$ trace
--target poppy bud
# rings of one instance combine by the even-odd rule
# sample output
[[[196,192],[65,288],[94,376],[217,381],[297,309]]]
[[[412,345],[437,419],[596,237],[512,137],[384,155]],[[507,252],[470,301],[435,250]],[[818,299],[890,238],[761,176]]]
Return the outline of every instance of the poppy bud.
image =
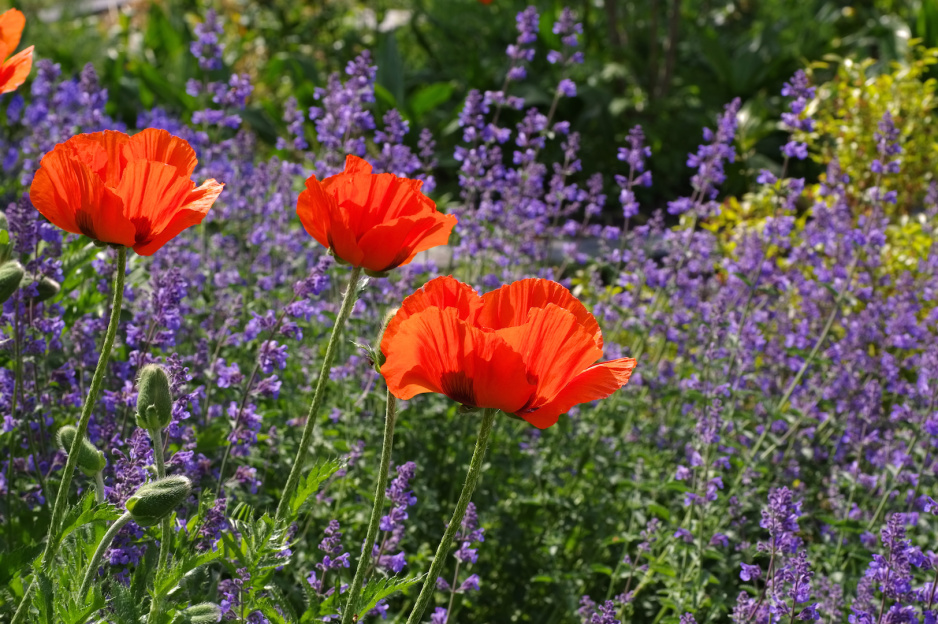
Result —
[[[83,438],[78,448],[78,453],[77,464],[80,470],[88,476],[94,476],[106,466],[106,460],[103,452],[98,450],[94,446],[87,438]],[[57,436],[59,445],[68,453],[71,449],[74,442],[77,430],[74,426],[64,426],[58,430]]]
[[[385,278],[389,276],[391,272],[390,270],[382,271],[374,271],[369,269],[365,269],[364,272],[367,275],[374,278]]]
[[[55,296],[60,291],[60,286],[58,282],[48,277],[44,276],[39,279],[33,281],[37,287],[37,294],[31,299],[36,302],[39,302],[47,300]]]
[[[142,527],[152,526],[169,514],[185,500],[190,494],[192,487],[191,481],[186,477],[177,475],[168,477],[142,485],[126,502],[125,506],[136,523]]]
[[[11,257],[12,251],[12,244],[9,233],[9,226],[7,218],[4,213],[0,212],[0,264],[5,263]]]
[[[390,322],[395,316],[400,309],[400,307],[396,307],[387,311],[382,320],[381,328],[381,332],[378,337],[376,344],[381,345],[386,330]],[[375,371],[380,374],[380,367],[385,362],[386,358],[379,348],[375,348],[372,360],[374,364]]]
[[[0,268],[0,305],[12,296],[19,286],[23,278],[25,272],[23,266],[18,261],[14,261],[3,264]]]
[[[170,424],[172,413],[172,398],[169,378],[164,368],[156,364],[147,364],[139,374],[136,422],[139,427],[149,430],[157,429],[162,430]]]
[[[219,606],[213,603],[206,602],[191,606],[181,612],[173,619],[172,624],[214,624],[221,621],[222,612]]]

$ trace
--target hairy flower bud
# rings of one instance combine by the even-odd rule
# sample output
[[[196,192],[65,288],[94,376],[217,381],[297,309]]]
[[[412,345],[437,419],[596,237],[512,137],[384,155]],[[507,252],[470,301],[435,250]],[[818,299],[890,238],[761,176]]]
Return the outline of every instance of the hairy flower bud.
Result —
[[[381,325],[381,330],[376,343],[377,345],[381,344],[388,325],[400,309],[400,307],[396,307],[388,310],[383,317]],[[375,348],[372,360],[376,372],[380,374],[380,369],[386,359],[380,348]]]
[[[172,624],[214,624],[221,621],[222,613],[221,609],[217,604],[207,602],[191,606],[182,611],[173,619]]]
[[[3,212],[0,212],[0,264],[2,264],[9,260],[12,254],[12,242],[9,235],[9,226],[7,218]]]
[[[0,305],[10,298],[20,285],[24,275],[24,268],[18,261],[14,261],[3,264],[0,268]]]
[[[32,280],[32,283],[35,283],[37,287],[37,294],[32,298],[34,302],[39,302],[47,300],[55,296],[61,288],[58,282],[46,276],[43,276],[37,280]]]
[[[136,523],[142,527],[151,526],[157,523],[165,516],[169,514],[185,500],[190,494],[192,487],[191,481],[186,477],[177,475],[168,477],[142,485],[126,502],[125,506]]]
[[[170,424],[172,413],[172,399],[168,374],[162,366],[155,364],[147,364],[139,374],[136,422],[139,427],[149,430],[157,429],[162,430]]]
[[[106,460],[103,452],[98,450],[87,438],[83,438],[78,448],[78,452],[77,465],[82,472],[89,476],[94,476],[106,466]],[[59,445],[68,453],[71,449],[74,442],[77,431],[76,427],[68,425],[59,429],[57,436]]]

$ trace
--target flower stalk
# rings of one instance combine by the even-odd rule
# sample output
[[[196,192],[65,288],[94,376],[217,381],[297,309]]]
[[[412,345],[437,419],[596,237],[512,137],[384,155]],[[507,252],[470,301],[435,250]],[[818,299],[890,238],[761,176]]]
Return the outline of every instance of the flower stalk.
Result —
[[[372,511],[363,548],[349,592],[341,624],[352,624],[357,612],[365,576],[369,566],[380,523],[381,513],[384,504],[393,443],[393,437],[396,418],[396,410],[397,398],[388,390],[386,405],[386,418],[381,458]]]
[[[275,519],[278,523],[284,520],[290,507],[290,501],[299,480],[303,465],[305,461],[309,444],[315,424],[315,420],[321,406],[329,376],[330,370],[335,357],[341,332],[350,315],[357,297],[359,283],[362,271],[362,267],[353,267],[345,294],[329,340],[301,439],[291,471],[281,496],[276,512]]]
[[[105,552],[113,541],[117,534],[132,518],[130,511],[126,512],[111,525],[99,543],[90,561],[83,579],[78,595],[82,598],[86,597],[91,587],[91,584]]]
[[[116,337],[123,298],[127,248],[120,245],[117,249],[117,255],[113,287],[113,294],[110,318],[99,358],[92,380],[76,429],[76,434],[63,469],[61,483],[55,501],[48,531],[46,545],[40,560],[40,572],[47,572],[57,551],[59,525],[65,510],[70,484],[76,468],[81,443],[87,431],[91,413],[100,392],[112,348]],[[27,589],[11,623],[18,624],[24,620],[32,592],[37,584],[35,577]]]
[[[497,410],[493,408],[485,408],[482,412],[482,420],[464,485],[451,519],[436,550],[430,569],[425,578],[422,588],[415,605],[408,619],[406,624],[417,624],[421,619],[432,597],[435,587],[436,579],[440,574],[449,550],[452,545],[455,535],[459,529],[472,495],[480,477],[487,445],[494,423]]]

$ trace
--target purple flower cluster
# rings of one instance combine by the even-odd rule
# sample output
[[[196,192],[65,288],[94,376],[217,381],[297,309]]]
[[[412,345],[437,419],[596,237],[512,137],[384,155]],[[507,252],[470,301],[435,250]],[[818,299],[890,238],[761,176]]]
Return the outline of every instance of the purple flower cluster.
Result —
[[[810,85],[807,75],[803,70],[799,70],[783,87],[781,93],[785,97],[793,98],[789,105],[789,111],[782,113],[782,122],[789,131],[798,131],[809,134],[814,128],[814,122],[806,113],[807,104],[815,97],[816,89]],[[782,153],[787,158],[795,158],[803,161],[808,155],[806,142],[791,140],[783,146]]]
[[[407,511],[408,507],[415,505],[417,501],[409,485],[416,472],[416,464],[412,462],[407,462],[397,467],[397,477],[392,480],[386,491],[386,496],[391,504],[391,512],[380,519],[379,529],[385,534],[381,539],[379,544],[374,544],[372,553],[376,567],[394,574],[401,572],[407,562],[404,550],[394,554],[389,554],[398,549],[406,528],[405,523],[409,516]]]
[[[480,590],[480,577],[476,574],[471,574],[460,580],[460,566],[477,563],[477,549],[471,546],[476,543],[484,541],[484,533],[485,529],[479,526],[477,512],[474,504],[470,502],[463,519],[454,539],[459,546],[453,555],[457,561],[453,578],[451,582],[441,577],[436,578],[436,586],[437,590],[450,593],[450,606],[455,595]],[[443,622],[447,622],[449,610],[437,608],[435,616],[441,617]]]
[[[335,520],[331,520],[324,532],[324,537],[317,548],[324,553],[322,560],[315,565],[316,570],[311,571],[307,576],[307,581],[317,594],[325,597],[335,592],[335,586],[326,584],[327,575],[329,571],[350,567],[350,553],[344,551],[341,541],[342,535],[339,522]],[[347,587],[343,584],[340,588],[340,594]]]

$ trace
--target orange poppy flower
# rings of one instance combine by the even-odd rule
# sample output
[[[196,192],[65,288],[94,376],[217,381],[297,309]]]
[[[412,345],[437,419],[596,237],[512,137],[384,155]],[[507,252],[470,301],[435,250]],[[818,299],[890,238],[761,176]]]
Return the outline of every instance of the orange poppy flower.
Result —
[[[131,247],[140,255],[149,256],[185,229],[201,222],[225,186],[212,178],[197,188],[190,178],[197,164],[195,152],[188,143],[164,130],[149,128],[131,137],[121,132],[109,131],[77,135],[58,145],[43,157],[30,189],[30,198],[35,207],[53,224],[66,231],[87,236],[101,242]]]
[[[22,31],[25,25],[25,18],[22,12],[16,9],[9,9],[0,15],[0,94],[11,92],[23,84],[31,70],[34,46],[32,46],[11,57],[7,58],[19,45]]]
[[[556,423],[559,416],[578,404],[606,397],[627,383],[637,361],[628,357],[595,364],[602,353],[603,341],[598,323],[585,307],[562,285],[545,279],[525,279],[480,296],[469,286],[449,277],[439,277],[406,298],[386,329],[380,346],[386,360],[381,369],[391,393],[403,401],[421,393],[437,392],[470,407],[496,408],[524,419],[542,430]]]
[[[349,155],[343,172],[320,181],[311,175],[306,181],[306,190],[300,193],[297,205],[297,213],[305,230],[339,259],[373,274],[379,274],[411,262],[417,253],[447,243],[450,234],[457,221],[455,217],[437,212],[435,203],[420,192],[422,181],[398,177],[388,173],[372,174],[372,166],[357,156]]]

